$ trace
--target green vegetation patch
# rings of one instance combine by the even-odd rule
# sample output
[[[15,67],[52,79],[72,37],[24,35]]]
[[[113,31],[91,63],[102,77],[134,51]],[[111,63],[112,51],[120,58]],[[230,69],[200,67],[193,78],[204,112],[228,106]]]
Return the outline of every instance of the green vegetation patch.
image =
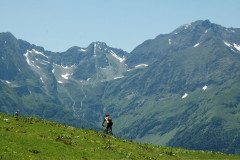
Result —
[[[141,144],[134,142],[120,139],[115,137],[91,130],[85,130],[79,129],[69,126],[30,117],[21,117],[17,120],[15,117],[3,114],[0,114],[0,137],[1,135],[0,144],[0,159],[49,159],[139,159],[212,159],[240,159],[240,155],[227,155],[222,153],[202,151],[195,151],[178,148],[160,147],[148,144]]]

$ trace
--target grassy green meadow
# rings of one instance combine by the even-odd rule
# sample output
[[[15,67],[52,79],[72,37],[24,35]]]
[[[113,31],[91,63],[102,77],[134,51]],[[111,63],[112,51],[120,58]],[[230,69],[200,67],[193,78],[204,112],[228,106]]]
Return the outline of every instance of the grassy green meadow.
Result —
[[[17,159],[37,159],[41,160],[54,159],[74,159],[82,160],[93,159],[138,159],[136,160],[145,159],[176,159],[180,160],[193,159],[240,159],[240,155],[228,155],[221,153],[206,151],[200,151],[188,150],[179,148],[161,147],[148,144],[142,144],[118,138],[91,130],[84,130],[57,123],[30,117],[20,117],[18,120],[12,116],[4,114],[0,114],[0,159],[6,160]]]

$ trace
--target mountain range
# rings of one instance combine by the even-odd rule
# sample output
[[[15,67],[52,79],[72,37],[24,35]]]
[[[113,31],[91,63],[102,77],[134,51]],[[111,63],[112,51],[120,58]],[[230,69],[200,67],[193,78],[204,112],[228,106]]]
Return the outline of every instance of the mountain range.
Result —
[[[74,46],[63,52],[52,52],[23,40],[17,39],[9,32],[0,34],[0,112],[12,113],[19,108],[21,114],[32,115],[69,124],[78,127],[99,129],[104,113],[110,113],[114,121],[114,134],[126,138],[135,140],[144,143],[151,143],[161,145],[174,146],[195,149],[219,151],[229,153],[240,153],[240,74],[240,28],[228,28],[212,23],[208,20],[200,20],[184,25],[168,34],[160,34],[156,38],[145,41],[129,53],[122,50],[110,47],[105,42],[94,42],[85,48]]]

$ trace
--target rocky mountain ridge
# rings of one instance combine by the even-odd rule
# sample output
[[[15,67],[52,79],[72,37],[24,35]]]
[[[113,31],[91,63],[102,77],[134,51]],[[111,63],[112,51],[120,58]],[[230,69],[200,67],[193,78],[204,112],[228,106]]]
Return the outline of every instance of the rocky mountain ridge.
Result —
[[[99,129],[99,125],[105,112],[110,112],[114,120],[114,133],[125,138],[162,145],[179,146],[194,149],[212,150],[233,153],[239,153],[240,139],[239,135],[240,125],[239,117],[240,113],[239,83],[240,73],[240,28],[226,28],[206,20],[200,20],[181,26],[169,34],[160,35],[153,39],[145,41],[129,53],[122,50],[110,47],[103,42],[94,42],[85,48],[75,46],[64,52],[57,53],[51,52],[22,40],[18,40],[9,33],[0,33],[0,85],[1,89],[0,100],[0,108],[2,112],[12,113],[15,109],[20,108],[22,113],[28,115],[35,115],[82,127]]]

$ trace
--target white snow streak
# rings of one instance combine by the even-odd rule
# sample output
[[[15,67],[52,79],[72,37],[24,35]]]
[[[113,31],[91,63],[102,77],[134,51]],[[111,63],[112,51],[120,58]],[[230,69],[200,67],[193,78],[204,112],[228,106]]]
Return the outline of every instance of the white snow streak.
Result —
[[[82,48],[78,50],[81,52],[86,52],[87,49],[84,49]]]
[[[114,80],[123,78],[125,76],[118,76],[120,77],[115,77]]]
[[[171,44],[171,39],[168,39],[169,43],[170,46]]]
[[[44,82],[42,77],[41,76],[40,79],[42,82],[43,84]]]
[[[61,84],[64,82],[60,81],[56,81]]]
[[[224,40],[224,44],[228,46],[228,47],[232,47],[233,46],[229,43],[225,41]]]
[[[199,43],[198,43],[193,46],[195,47],[199,46]]]
[[[228,48],[229,46],[231,50],[235,52],[237,52],[232,48],[234,48],[239,51],[240,51],[240,45],[239,45],[235,43],[233,43],[233,45],[225,41],[223,41],[226,46],[227,44]]]
[[[111,50],[110,51],[111,55],[117,59],[121,62],[123,62],[125,59],[124,55],[123,58],[120,57],[115,53]]]
[[[96,57],[96,44],[94,44],[94,57]]]
[[[8,84],[12,83],[9,81],[8,81],[4,81]]]
[[[37,66],[36,66],[32,63],[34,63],[34,61],[30,61],[29,56],[29,54],[34,54],[34,53],[42,56],[48,58],[48,57],[41,52],[37,51],[34,49],[30,50],[32,51],[27,50],[27,51],[24,55],[28,64],[31,66],[39,68],[41,67]],[[50,62],[43,60],[42,59],[43,62],[50,63]],[[38,58],[35,59],[38,60]]]
[[[149,67],[148,66],[147,64],[138,64],[140,65],[136,65],[135,68],[145,67]]]
[[[239,51],[240,51],[240,45],[238,45],[234,43],[234,47]]]
[[[186,98],[188,95],[186,92],[182,97],[182,99]]]
[[[65,69],[68,69],[72,67],[75,67],[75,65],[69,66],[65,66],[61,64],[61,65],[54,63],[52,64],[60,67],[61,67]]]
[[[62,68],[67,69],[74,67],[75,67],[75,65],[69,66],[65,66],[61,65]],[[56,63],[56,65],[57,65],[57,64]]]
[[[30,61],[28,57],[30,52],[30,51],[27,50],[27,51],[24,55],[28,64],[31,66],[35,67]]]
[[[228,46],[231,50],[235,52],[236,51],[232,48],[233,46],[229,43],[225,41],[224,40],[224,44]]]
[[[49,58],[41,52],[38,51],[34,49],[33,49],[29,52],[35,52],[35,53],[43,56],[47,58]]]

